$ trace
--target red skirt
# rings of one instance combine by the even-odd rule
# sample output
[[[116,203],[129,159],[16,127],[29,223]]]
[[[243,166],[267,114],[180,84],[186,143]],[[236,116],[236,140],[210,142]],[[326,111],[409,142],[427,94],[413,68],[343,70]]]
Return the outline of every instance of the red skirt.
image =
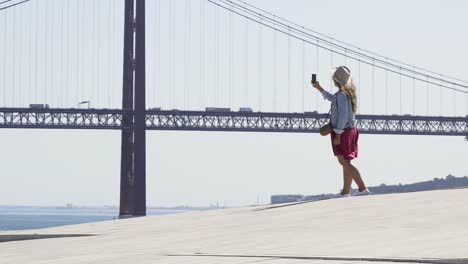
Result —
[[[341,135],[341,143],[338,145],[333,145],[333,141],[336,135],[336,134],[332,129],[331,134],[331,140],[332,144],[333,152],[335,156],[341,155],[345,160],[351,160],[358,157],[358,143],[359,133],[357,128],[345,128],[343,133]]]

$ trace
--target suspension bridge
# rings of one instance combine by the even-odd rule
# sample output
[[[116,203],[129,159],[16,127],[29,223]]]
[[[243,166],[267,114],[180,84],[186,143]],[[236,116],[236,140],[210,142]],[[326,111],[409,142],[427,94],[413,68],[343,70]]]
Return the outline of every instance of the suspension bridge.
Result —
[[[328,106],[310,86],[310,73],[317,73],[323,86],[333,87],[330,70],[335,66],[346,65],[350,68],[357,87],[358,103],[357,126],[363,134],[454,136],[468,137],[468,82],[388,57],[333,38],[241,0],[158,0],[154,1],[134,0],[41,0],[0,0],[0,51],[1,57],[0,128],[31,129],[102,129],[122,131],[121,187],[120,216],[146,215],[146,130],[316,133],[327,120]]]

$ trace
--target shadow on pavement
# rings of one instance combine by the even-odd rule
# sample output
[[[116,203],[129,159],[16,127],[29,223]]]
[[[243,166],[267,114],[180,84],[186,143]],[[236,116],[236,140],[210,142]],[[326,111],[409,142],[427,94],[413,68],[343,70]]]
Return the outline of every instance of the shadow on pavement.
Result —
[[[83,237],[96,236],[92,234],[53,234],[45,235],[35,234],[31,234],[29,235],[0,235],[0,243],[5,242],[19,241],[28,240],[43,239],[58,238],[79,237]]]

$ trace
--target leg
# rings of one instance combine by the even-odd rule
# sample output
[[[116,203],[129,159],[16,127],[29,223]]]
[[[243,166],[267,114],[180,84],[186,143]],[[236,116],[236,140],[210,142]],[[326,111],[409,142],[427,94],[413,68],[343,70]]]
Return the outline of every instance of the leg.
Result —
[[[355,181],[359,188],[360,193],[366,189],[366,186],[364,182],[358,169],[349,161],[348,160],[350,169],[352,172],[352,177],[354,181]]]
[[[359,191],[364,191],[366,188],[365,184],[363,181],[359,171],[350,161],[345,159],[341,156],[337,156],[339,160],[340,164],[342,164],[343,168],[348,172],[350,176],[356,183],[358,185]]]
[[[352,174],[349,170],[349,168],[350,167],[346,166],[346,161],[342,156],[338,155],[335,157],[337,157],[339,162],[342,166],[343,170],[343,184],[342,195],[351,193],[350,192],[350,191],[353,179]]]

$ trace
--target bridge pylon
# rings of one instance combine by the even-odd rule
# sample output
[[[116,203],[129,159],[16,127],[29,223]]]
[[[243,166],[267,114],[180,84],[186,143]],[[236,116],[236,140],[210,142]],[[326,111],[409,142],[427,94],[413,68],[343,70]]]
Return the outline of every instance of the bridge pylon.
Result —
[[[127,129],[122,129],[121,140],[121,173],[120,196],[120,205],[119,216],[122,218],[146,215],[146,132],[145,117],[146,113],[145,100],[145,0],[125,0],[124,45],[122,109],[133,112],[121,121]]]

